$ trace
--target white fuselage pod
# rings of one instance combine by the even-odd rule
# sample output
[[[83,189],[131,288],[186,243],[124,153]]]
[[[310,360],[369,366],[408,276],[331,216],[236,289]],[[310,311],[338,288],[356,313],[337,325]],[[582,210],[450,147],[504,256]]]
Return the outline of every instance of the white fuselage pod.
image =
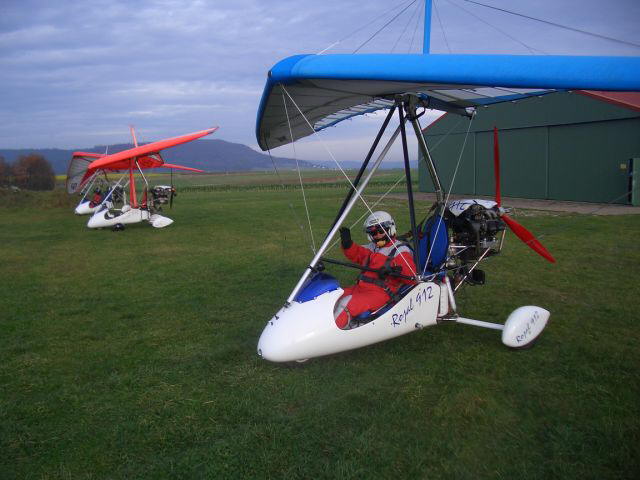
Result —
[[[100,204],[93,206],[95,207],[90,207],[91,201],[87,200],[88,201],[81,202],[75,209],[75,214],[80,215],[84,215],[91,214],[97,211],[101,206]],[[107,201],[104,205],[112,209],[113,205],[111,201]]]
[[[526,348],[534,342],[542,332],[546,326],[550,316],[550,312],[540,307],[534,306],[524,306],[517,309],[511,313],[504,325],[502,333],[502,340],[505,345],[512,348]]]
[[[295,301],[279,310],[268,323],[261,336],[258,345],[258,354],[264,359],[275,362],[303,361],[310,358],[323,356],[362,347],[396,337],[424,327],[436,324],[440,299],[440,285],[429,282],[419,284],[412,288],[408,294],[384,314],[367,324],[348,330],[342,330],[335,325],[334,308],[344,291],[340,288],[323,294],[312,300],[302,303]]]
[[[105,209],[95,213],[89,220],[87,224],[88,228],[100,228],[111,227],[120,224],[132,224],[141,222],[145,220],[149,220],[150,215],[148,210],[144,210],[137,208],[125,208],[118,214],[110,213],[108,209]]]
[[[158,228],[163,228],[172,224],[173,220],[167,217],[155,213],[150,216],[149,221],[149,222],[153,227]]]

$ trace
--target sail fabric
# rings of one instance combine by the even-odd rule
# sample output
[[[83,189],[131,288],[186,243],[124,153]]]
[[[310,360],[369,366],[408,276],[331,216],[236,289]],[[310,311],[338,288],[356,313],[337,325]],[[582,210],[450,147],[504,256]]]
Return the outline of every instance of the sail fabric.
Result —
[[[87,172],[89,165],[95,160],[103,156],[102,154],[83,152],[74,152],[74,153],[68,167],[66,183],[67,192],[70,194],[78,193],[84,186],[92,174]]]
[[[67,193],[72,194],[80,192],[97,171],[115,172],[128,170],[131,166],[131,159],[129,158],[116,161],[102,166],[95,167],[95,163],[108,156],[101,154],[91,153],[85,152],[74,152],[68,167],[66,183]],[[201,170],[164,163],[162,158],[159,153],[146,156],[135,157],[141,169],[158,168],[162,167],[167,168],[174,168],[190,170],[201,172]]]
[[[354,54],[350,55],[300,55],[287,58],[278,63],[270,70],[260,105],[256,125],[256,134],[259,146],[264,150],[281,146],[350,118],[390,107],[396,95],[411,93],[423,98],[430,108],[461,114],[469,114],[469,109],[548,93],[559,90],[586,89],[613,91],[640,91],[640,57],[472,55],[436,55]]]
[[[119,153],[127,153],[127,155],[114,154],[108,157],[114,157],[120,155],[115,160],[105,157],[93,162],[89,167],[90,171],[100,170],[115,171],[120,171],[130,169],[132,159],[137,161],[138,165],[141,169],[158,168],[163,166],[164,161],[159,153],[140,156],[128,155],[129,149]],[[106,158],[106,163],[104,160]]]

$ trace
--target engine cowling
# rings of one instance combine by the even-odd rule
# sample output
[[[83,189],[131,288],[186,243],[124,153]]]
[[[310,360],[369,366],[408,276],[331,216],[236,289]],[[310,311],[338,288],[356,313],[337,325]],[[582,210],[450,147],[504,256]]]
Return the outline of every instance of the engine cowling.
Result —
[[[450,229],[450,257],[457,258],[464,263],[476,262],[482,255],[489,256],[500,252],[501,234],[507,226],[500,217],[499,207],[496,202],[476,199],[468,200],[457,200],[452,202],[447,206],[446,215],[447,224]]]
[[[163,185],[159,185],[152,188],[151,192],[153,200],[153,203],[156,208],[160,206],[168,203],[173,187]]]

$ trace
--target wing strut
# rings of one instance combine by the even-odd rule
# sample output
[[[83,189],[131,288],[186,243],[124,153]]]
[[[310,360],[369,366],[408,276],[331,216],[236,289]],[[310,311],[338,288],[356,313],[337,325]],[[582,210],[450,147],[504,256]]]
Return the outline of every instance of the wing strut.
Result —
[[[312,272],[324,253],[328,248],[332,239],[348,215],[358,199],[361,198],[362,193],[383,160],[385,158],[400,132],[400,126],[398,126],[380,154],[370,170],[347,204],[344,210],[332,227],[319,249],[288,298],[286,305],[290,304],[294,300],[309,276]]]
[[[403,111],[404,103],[398,110],[399,114],[399,118],[403,151],[405,173],[407,184],[407,191],[409,206],[409,210],[413,243],[414,243],[413,250],[414,263],[419,268],[420,263],[419,240],[416,225],[414,202],[410,167],[405,125],[405,116]]]
[[[140,173],[145,184],[145,189],[144,187],[142,206],[146,208],[148,206],[147,202],[147,198],[149,190],[149,185],[147,180],[140,166],[137,158],[136,157],[135,164],[139,172]]]
[[[444,199],[442,186],[434,163],[423,135],[416,111],[417,107],[416,102],[411,99],[408,103],[409,109],[409,113],[408,117],[412,124],[418,143],[423,158],[432,180],[434,186],[437,202],[439,204],[443,204]]]
[[[130,159],[129,176],[130,199],[132,208],[138,208],[137,198],[136,193],[135,179],[133,175],[133,167],[134,159]]]

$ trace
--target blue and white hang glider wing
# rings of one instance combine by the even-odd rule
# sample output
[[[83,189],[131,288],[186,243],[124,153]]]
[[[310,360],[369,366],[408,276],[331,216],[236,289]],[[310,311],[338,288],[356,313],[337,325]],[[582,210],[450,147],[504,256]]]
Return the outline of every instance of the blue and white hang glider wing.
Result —
[[[582,89],[616,91],[640,91],[640,57],[537,56],[487,55],[436,55],[356,54],[350,55],[302,55],[290,57],[279,62],[270,70],[258,112],[256,131],[258,143],[264,151],[292,142],[291,131],[295,140],[313,133],[307,121],[318,131],[352,117],[388,108],[394,104],[394,95],[410,93],[416,94],[424,99],[429,108],[462,114],[468,114],[466,109],[543,94],[558,90]],[[295,101],[295,107],[288,95]]]

